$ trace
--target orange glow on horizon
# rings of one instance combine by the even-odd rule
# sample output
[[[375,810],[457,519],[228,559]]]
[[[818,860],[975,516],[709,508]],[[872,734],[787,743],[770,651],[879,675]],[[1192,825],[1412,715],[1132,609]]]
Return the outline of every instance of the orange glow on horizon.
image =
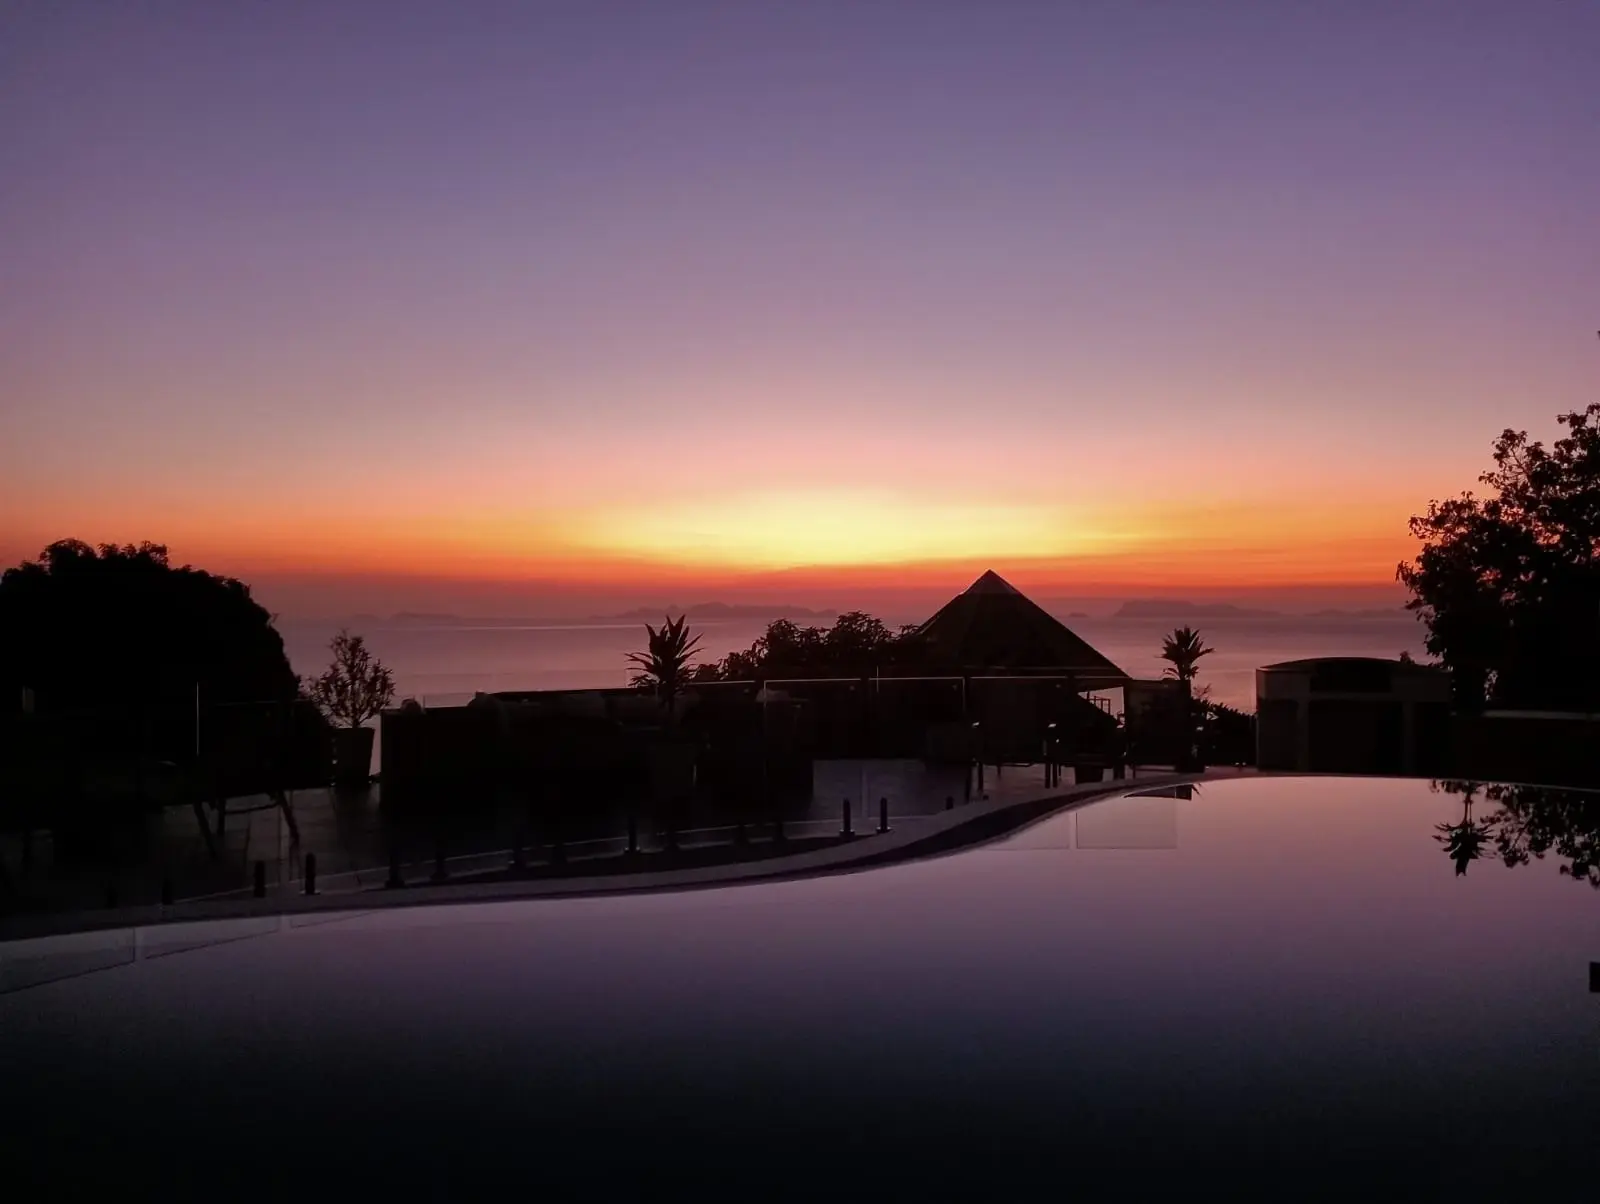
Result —
[[[31,536],[14,521],[5,523],[6,564],[30,556],[55,537],[129,541],[152,537],[169,544],[175,559],[251,580],[252,575],[349,576],[663,588],[948,588],[993,566],[1027,590],[1093,590],[1113,586],[1149,589],[1314,585],[1377,585],[1392,582],[1395,564],[1413,553],[1404,503],[1276,504],[1242,500],[1139,501],[1129,504],[967,501],[958,495],[934,499],[849,487],[758,492],[662,502],[659,506],[600,505],[567,512],[429,511],[413,499],[401,509],[254,508],[228,517],[175,509],[129,514],[110,528],[84,514]]]

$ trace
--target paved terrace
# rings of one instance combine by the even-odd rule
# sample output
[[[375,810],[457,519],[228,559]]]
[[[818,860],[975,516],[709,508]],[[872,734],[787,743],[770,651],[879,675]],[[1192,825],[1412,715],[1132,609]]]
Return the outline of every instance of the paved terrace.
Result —
[[[574,873],[560,878],[497,876],[498,880],[458,881],[436,885],[423,878],[401,890],[389,890],[372,884],[308,895],[297,889],[279,889],[260,899],[245,895],[70,913],[18,915],[0,923],[0,990],[12,990],[65,976],[248,936],[326,922],[379,908],[687,889],[859,870],[906,859],[935,855],[996,837],[1056,812],[1128,790],[1151,790],[1254,772],[1226,769],[1191,776],[1156,771],[1131,780],[1043,788],[1040,773],[972,804],[917,817],[917,823],[892,823],[888,834],[869,829],[858,838],[768,859],[619,875]],[[478,870],[505,870],[508,850],[479,856]]]
[[[389,874],[391,832],[383,825],[379,784],[364,790],[301,789],[289,795],[300,839],[295,841],[280,810],[264,795],[230,800],[216,857],[211,856],[192,808],[171,806],[148,817],[135,863],[117,871],[81,869],[56,856],[48,833],[37,833],[26,854],[18,837],[0,839],[0,914],[72,911],[158,903],[165,880],[175,903],[250,896],[256,863],[261,862],[269,895],[300,893],[306,853],[316,857],[318,891],[325,894],[359,891],[383,884]],[[967,800],[964,770],[911,760],[817,762],[811,798],[786,808],[786,833],[799,841],[838,833],[845,799],[850,799],[858,833],[876,828],[881,800],[887,800],[894,828],[912,828],[944,813],[947,807],[994,806],[1038,795],[1045,781],[1042,766],[985,767],[982,794]],[[441,850],[452,877],[504,868],[510,848],[521,838],[534,865],[549,858],[551,833],[528,829],[525,806],[513,799],[471,810],[442,843],[414,832],[400,841],[403,876],[409,881],[432,877]],[[563,850],[569,862],[618,855],[626,847],[627,813],[621,803],[603,803],[562,830]],[[692,813],[679,837],[684,848],[731,842],[735,816],[705,806]],[[661,834],[640,829],[640,844],[647,850],[661,845]],[[766,825],[752,825],[752,837],[764,838]],[[604,784],[597,781],[596,796],[605,795]]]

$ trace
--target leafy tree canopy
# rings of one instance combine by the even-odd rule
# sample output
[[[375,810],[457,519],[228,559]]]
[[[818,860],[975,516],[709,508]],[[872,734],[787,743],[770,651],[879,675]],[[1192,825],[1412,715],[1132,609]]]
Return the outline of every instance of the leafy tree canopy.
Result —
[[[839,615],[831,627],[802,627],[785,618],[770,622],[764,635],[743,651],[737,651],[714,663],[700,666],[695,675],[697,680],[747,680],[788,677],[848,676],[871,673],[877,667],[902,663],[912,652],[910,625],[893,631],[879,619],[858,610]]]
[[[1411,518],[1410,532],[1424,544],[1416,559],[1399,565],[1397,576],[1413,594],[1407,605],[1428,625],[1427,649],[1451,670],[1459,700],[1466,704],[1600,709],[1600,404],[1558,417],[1568,433],[1548,448],[1509,428],[1495,442],[1494,467],[1479,478],[1490,492],[1430,503],[1427,513]]]
[[[664,706],[671,711],[675,700],[690,677],[692,660],[698,654],[701,635],[691,636],[685,614],[675,619],[667,616],[660,629],[646,623],[647,647],[645,652],[628,654],[628,659],[641,671],[632,678],[633,687],[655,693]]]
[[[1198,630],[1186,626],[1175,629],[1164,637],[1160,657],[1169,662],[1169,667],[1164,670],[1164,674],[1183,682],[1193,682],[1197,674],[1199,660],[1215,651],[1204,643]]]
[[[35,559],[6,570],[0,578],[0,684],[14,700],[20,687],[31,688],[41,709],[62,709],[108,703],[162,704],[192,699],[197,682],[208,702],[294,700],[298,684],[269,613],[252,599],[248,588],[237,580],[170,564],[166,547],[156,544],[91,546],[75,539],[52,543]]]
[[[1453,832],[1470,828],[1479,846],[1492,839],[1496,853],[1506,866],[1524,865],[1553,853],[1561,875],[1600,888],[1600,796],[1588,791],[1509,784],[1484,784],[1458,780],[1434,782],[1434,789],[1463,796],[1469,808],[1481,791],[1482,799],[1498,808],[1474,823],[1469,817],[1460,825],[1447,826]],[[1460,872],[1464,872],[1458,838],[1451,851]]]
[[[393,699],[395,687],[391,671],[368,651],[363,637],[341,630],[329,644],[333,657],[325,672],[307,684],[306,694],[330,722],[343,727],[356,728],[379,715]]]

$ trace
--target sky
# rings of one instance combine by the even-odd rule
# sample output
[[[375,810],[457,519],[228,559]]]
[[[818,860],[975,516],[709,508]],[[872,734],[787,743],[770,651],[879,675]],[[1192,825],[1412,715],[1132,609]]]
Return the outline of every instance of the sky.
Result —
[[[1030,591],[1073,596],[1393,596],[1410,513],[1473,485],[1503,427],[1554,437],[1556,415],[1600,399],[1600,2],[1441,3],[611,2],[94,3],[0,0],[0,563],[15,563],[54,539],[166,542],[174,559],[241,576],[274,608],[316,612],[445,608],[474,613],[653,598],[869,603],[896,590],[948,593],[991,565]]]

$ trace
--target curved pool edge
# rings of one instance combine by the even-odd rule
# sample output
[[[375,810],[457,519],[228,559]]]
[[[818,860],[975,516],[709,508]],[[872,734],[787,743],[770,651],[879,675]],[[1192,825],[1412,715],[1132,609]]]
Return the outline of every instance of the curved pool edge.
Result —
[[[576,878],[447,883],[324,895],[281,895],[258,899],[207,900],[104,910],[21,915],[0,919],[0,957],[6,944],[43,938],[137,928],[424,906],[641,894],[704,889],[853,872],[958,852],[1005,837],[1062,811],[1094,801],[1156,787],[1258,776],[1255,770],[1226,769],[1187,774],[1165,773],[1068,786],[992,807],[939,813],[917,828],[864,834],[856,841],[783,857],[694,868]]]

